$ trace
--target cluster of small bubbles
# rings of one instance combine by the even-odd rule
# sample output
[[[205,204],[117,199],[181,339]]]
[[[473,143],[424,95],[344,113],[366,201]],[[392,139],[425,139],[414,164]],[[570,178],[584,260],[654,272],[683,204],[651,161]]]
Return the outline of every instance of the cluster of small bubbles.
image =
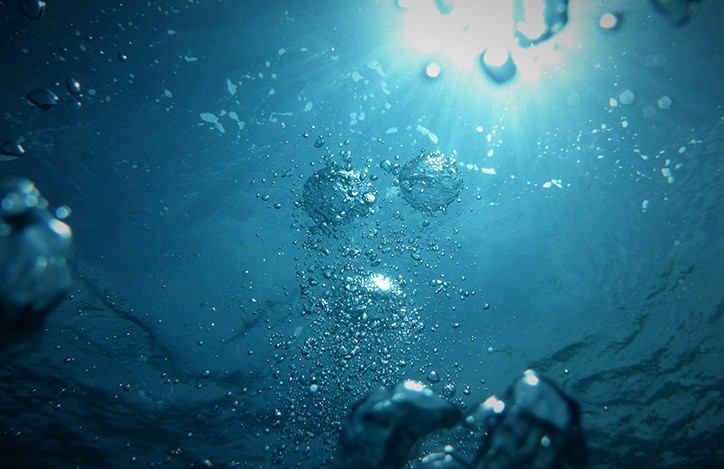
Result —
[[[458,242],[436,237],[446,228],[429,207],[442,205],[431,202],[422,213],[402,205],[399,180],[390,181],[378,176],[382,172],[400,176],[399,154],[382,161],[378,170],[369,155],[362,158],[366,167],[362,172],[354,169],[349,139],[330,145],[332,134],[323,135],[312,127],[309,133],[299,134],[302,138],[318,137],[310,147],[323,148],[324,153],[309,165],[326,167],[307,179],[303,187],[292,181],[299,199],[293,203],[293,226],[307,237],[291,244],[304,251],[294,258],[301,304],[298,313],[307,323],[282,332],[265,318],[265,331],[274,350],[268,374],[274,381],[279,397],[285,388],[289,394],[288,400],[265,417],[268,428],[258,427],[257,437],[280,432],[285,443],[266,445],[270,459],[280,463],[287,454],[310,454],[309,441],[315,438],[331,449],[335,444],[341,415],[363,397],[379,387],[391,387],[420,364],[420,357],[414,352],[426,329],[423,319],[426,298],[433,294],[423,286],[430,283],[433,290],[451,297],[457,294],[462,298],[476,294],[458,288],[442,274],[431,282],[429,277],[422,281],[423,288],[399,274],[405,269],[412,279],[461,248]],[[390,187],[380,198],[371,182],[379,180]],[[450,383],[440,392],[450,399],[455,398],[456,386]],[[438,372],[428,370],[427,381],[433,385],[442,381]],[[231,398],[229,410],[233,411],[242,404]],[[437,154],[433,153],[423,167],[430,168]],[[384,145],[383,139],[376,139],[371,146]],[[292,170],[273,173],[284,178]],[[256,195],[266,203],[270,198],[262,193]],[[459,398],[455,401],[462,409],[467,405]],[[452,201],[460,198],[446,190],[441,193],[453,196]],[[297,358],[290,360],[292,351],[297,351]],[[278,365],[292,361],[287,369]],[[339,405],[325,405],[331,399]],[[462,392],[467,396],[470,392],[467,386]],[[443,166],[448,159],[438,159]],[[374,206],[383,200],[384,207]],[[385,214],[374,219],[376,212]]]

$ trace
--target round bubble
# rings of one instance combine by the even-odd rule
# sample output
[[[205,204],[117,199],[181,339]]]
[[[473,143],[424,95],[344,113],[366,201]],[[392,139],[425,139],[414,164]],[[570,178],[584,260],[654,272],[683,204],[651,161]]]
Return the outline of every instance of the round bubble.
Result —
[[[632,91],[628,90],[627,90],[620,94],[619,99],[620,103],[624,105],[628,105],[632,103],[635,97]]]
[[[303,209],[319,226],[332,227],[349,223],[355,219],[365,217],[374,211],[374,206],[377,196],[377,190],[371,183],[366,181],[366,176],[358,171],[337,166],[330,166],[316,172],[308,178],[304,185],[303,194]]]
[[[56,208],[55,212],[56,218],[62,220],[67,218],[71,215],[72,211],[70,207],[66,206],[61,206],[57,208]]]
[[[580,102],[580,97],[577,93],[573,93],[567,97],[567,104],[572,107],[578,106]]]
[[[672,104],[672,100],[667,96],[662,96],[657,102],[659,108],[662,109],[668,109],[670,108]]]
[[[603,29],[615,29],[618,25],[619,21],[619,17],[612,13],[606,13],[602,15],[599,21],[599,26]]]
[[[441,69],[439,65],[435,63],[430,63],[426,68],[426,75],[431,78],[435,78],[439,76]]]
[[[441,153],[433,152],[423,153],[415,157],[400,168],[399,175],[399,182],[400,192],[405,200],[414,208],[422,211],[431,212],[443,210],[459,196],[463,188],[463,179],[461,174],[455,166],[455,161]]]

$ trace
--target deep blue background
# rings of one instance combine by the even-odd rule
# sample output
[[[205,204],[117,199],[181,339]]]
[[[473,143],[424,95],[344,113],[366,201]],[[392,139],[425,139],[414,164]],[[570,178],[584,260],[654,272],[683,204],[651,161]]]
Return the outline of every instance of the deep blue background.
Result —
[[[0,365],[0,467],[128,467],[131,459],[144,466],[170,456],[172,468],[208,458],[220,466],[234,460],[246,467],[268,467],[281,456],[281,467],[320,467],[333,451],[338,421],[352,403],[373,388],[407,378],[422,379],[434,368],[457,392],[470,406],[503,389],[528,366],[551,376],[581,403],[594,467],[710,467],[721,455],[724,418],[721,399],[724,298],[723,199],[724,105],[722,2],[706,1],[691,24],[675,28],[645,2],[571,2],[571,22],[558,40],[559,63],[543,64],[538,80],[494,84],[477,65],[459,70],[442,55],[420,53],[405,41],[400,29],[405,13],[391,2],[259,2],[205,1],[163,3],[50,1],[44,18],[34,22],[18,14],[13,1],[1,7],[0,141],[24,138],[25,156],[0,163],[0,176],[30,177],[53,206],[69,205],[75,244],[73,293],[50,314],[41,338]],[[404,248],[385,254],[377,272],[407,279],[406,296],[425,327],[423,333],[381,331],[360,341],[361,351],[345,370],[334,355],[334,346],[357,341],[335,317],[303,313],[311,305],[299,294],[313,264],[343,265],[345,245],[376,249],[386,239],[399,246],[419,243],[424,260],[418,264]],[[312,145],[321,133],[331,154],[349,148],[356,167],[380,178],[377,214],[344,228],[340,238],[307,234],[312,221],[297,207],[305,178],[318,169],[325,150]],[[438,149],[460,161],[466,188],[445,214],[421,215],[405,205],[378,164],[385,159],[406,161],[422,149]],[[63,102],[47,112],[28,104],[23,96],[40,86],[55,89]],[[69,93],[52,85],[71,76],[85,90],[80,111],[68,109]],[[608,10],[623,13],[623,27],[611,33],[597,28],[598,17]],[[224,134],[202,119],[200,113],[220,113],[235,111],[244,129],[227,115],[219,117]],[[428,80],[421,72],[434,59],[444,68],[438,80]],[[309,337],[325,343],[310,357],[301,352]],[[627,89],[636,95],[631,105],[610,105]],[[307,392],[311,375],[322,385],[318,395]],[[438,294],[430,284],[440,278],[450,285]],[[673,101],[669,110],[655,107],[662,95]],[[418,124],[437,135],[437,144],[417,129]],[[581,98],[577,107],[566,104],[573,92]],[[238,86],[235,96],[227,90],[227,79]],[[282,411],[281,424],[274,425],[274,409]],[[313,244],[332,250],[326,258]],[[672,184],[660,171],[672,169]],[[352,124],[350,113],[366,114]],[[385,76],[370,67],[376,60]]]

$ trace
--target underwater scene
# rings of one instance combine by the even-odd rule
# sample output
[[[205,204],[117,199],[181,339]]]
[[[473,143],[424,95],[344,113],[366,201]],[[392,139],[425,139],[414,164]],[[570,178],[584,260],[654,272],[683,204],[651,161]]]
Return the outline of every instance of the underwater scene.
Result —
[[[0,0],[0,468],[262,468],[367,469],[720,468],[724,457],[724,2],[713,0],[282,0]]]

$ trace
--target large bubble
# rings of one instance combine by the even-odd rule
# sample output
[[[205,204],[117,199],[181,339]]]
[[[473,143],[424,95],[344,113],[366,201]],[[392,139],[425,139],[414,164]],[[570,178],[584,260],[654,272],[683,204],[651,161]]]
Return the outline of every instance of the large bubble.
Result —
[[[374,207],[377,197],[377,190],[372,184],[366,181],[366,175],[356,170],[342,168],[342,167],[331,166],[322,169],[310,176],[304,184],[303,197],[303,207],[306,213],[320,226],[330,228],[349,223],[355,219],[367,216],[374,211]]]
[[[427,153],[423,152],[408,162],[400,168],[398,179],[401,193],[404,199],[414,208],[422,211],[431,212],[443,210],[458,197],[463,188],[463,179],[461,173],[456,169],[454,160],[441,153],[433,152]]]

